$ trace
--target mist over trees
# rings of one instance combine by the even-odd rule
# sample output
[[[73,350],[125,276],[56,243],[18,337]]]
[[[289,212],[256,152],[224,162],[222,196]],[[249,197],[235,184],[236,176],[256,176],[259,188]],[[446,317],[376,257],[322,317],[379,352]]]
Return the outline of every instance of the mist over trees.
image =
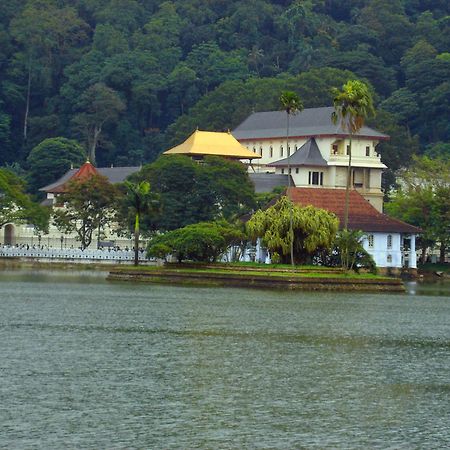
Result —
[[[393,140],[378,146],[384,161],[393,171],[409,163],[413,154],[447,151],[450,140],[450,3],[445,0],[422,2],[414,0],[310,0],[306,1],[272,0],[214,0],[207,2],[196,0],[11,0],[0,3],[0,166],[15,164],[28,171],[32,164],[31,151],[46,139],[60,137],[77,140],[98,165],[134,165],[151,162],[168,146],[183,139],[195,128],[220,130],[234,127],[253,110],[278,109],[279,92],[287,90],[297,91],[306,107],[331,106],[331,87],[339,88],[350,78],[368,82],[373,92],[378,113],[369,125],[393,135]]]

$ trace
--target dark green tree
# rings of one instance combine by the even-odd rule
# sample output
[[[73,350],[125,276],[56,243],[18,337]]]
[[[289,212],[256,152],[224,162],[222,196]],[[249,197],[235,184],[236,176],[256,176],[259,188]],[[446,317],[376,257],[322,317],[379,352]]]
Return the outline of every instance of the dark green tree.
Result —
[[[79,167],[82,163],[86,161],[86,154],[83,148],[78,142],[62,137],[46,139],[32,149],[27,159],[28,168],[28,177],[30,189],[32,192],[36,193],[38,189],[56,180],[60,177],[72,167]]]

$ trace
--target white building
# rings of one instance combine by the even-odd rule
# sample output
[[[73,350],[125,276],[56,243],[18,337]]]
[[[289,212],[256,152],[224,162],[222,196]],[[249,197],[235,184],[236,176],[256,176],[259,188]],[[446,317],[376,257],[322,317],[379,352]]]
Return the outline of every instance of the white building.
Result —
[[[348,132],[344,131],[340,124],[333,124],[331,118],[334,109],[330,107],[306,109],[290,117],[289,138],[289,148],[287,148],[286,129],[286,113],[282,111],[258,112],[252,114],[232,132],[238,141],[262,157],[252,165],[255,172],[286,174],[290,171],[295,187],[328,188],[345,188],[347,179],[348,156],[350,141]],[[381,189],[381,173],[386,167],[382,162],[376,148],[380,141],[389,139],[390,137],[365,126],[353,137],[351,146],[352,158],[352,186],[378,210],[382,212],[383,196]]]

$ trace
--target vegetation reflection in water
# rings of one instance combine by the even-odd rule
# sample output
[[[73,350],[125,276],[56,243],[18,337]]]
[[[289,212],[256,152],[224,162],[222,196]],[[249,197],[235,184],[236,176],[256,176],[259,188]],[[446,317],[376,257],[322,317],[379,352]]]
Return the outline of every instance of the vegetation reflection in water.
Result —
[[[425,286],[411,285],[417,295],[378,295],[329,293],[269,292],[258,290],[194,288],[105,283],[101,274],[56,272],[1,272],[0,277],[0,337],[2,345],[2,408],[0,412],[1,448],[360,448],[364,447],[443,448],[450,439],[450,345],[448,285],[440,284],[438,295],[429,295]]]

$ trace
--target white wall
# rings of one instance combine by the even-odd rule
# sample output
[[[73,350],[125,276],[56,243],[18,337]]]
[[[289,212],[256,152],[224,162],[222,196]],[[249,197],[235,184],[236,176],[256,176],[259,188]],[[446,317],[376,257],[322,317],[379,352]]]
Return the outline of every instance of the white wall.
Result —
[[[374,232],[372,233],[367,233],[367,235],[363,242],[363,246],[368,253],[372,256],[375,262],[378,267],[383,267],[402,268],[401,235],[400,233],[384,233]],[[388,249],[387,244],[388,235],[392,235],[392,247]],[[369,241],[368,236],[373,234],[373,247],[369,247]],[[391,259],[390,262],[388,256],[390,255]]]

